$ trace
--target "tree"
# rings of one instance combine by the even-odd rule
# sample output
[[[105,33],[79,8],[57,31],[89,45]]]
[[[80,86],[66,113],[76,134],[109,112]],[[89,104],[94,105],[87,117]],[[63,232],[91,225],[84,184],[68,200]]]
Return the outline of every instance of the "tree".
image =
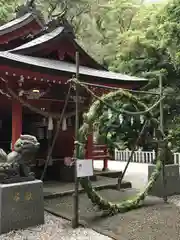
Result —
[[[180,40],[179,36],[180,32],[180,25],[179,27],[180,22],[179,18],[180,10],[180,2],[179,0],[175,0],[175,1],[170,0],[159,12],[159,13],[156,18],[156,22],[158,27],[158,34],[157,36],[161,43],[162,47],[166,48],[167,52],[168,53],[175,68],[179,70],[180,56]]]
[[[1,0],[0,3],[0,24],[2,24],[7,23],[5,22],[12,20],[10,19],[14,18],[14,12],[15,14],[14,9],[16,8],[17,4],[19,1],[14,0],[16,1],[11,0],[7,1],[5,0]]]

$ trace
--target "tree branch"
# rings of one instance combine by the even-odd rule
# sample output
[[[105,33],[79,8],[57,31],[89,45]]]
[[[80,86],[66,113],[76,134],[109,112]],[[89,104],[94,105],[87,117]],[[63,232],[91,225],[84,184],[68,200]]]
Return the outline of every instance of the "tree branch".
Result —
[[[63,9],[60,13],[56,14],[53,14],[53,13],[58,7],[60,5],[59,0],[57,0],[53,5],[51,2],[50,7],[51,5],[51,9],[48,14],[48,19],[52,18],[63,17],[65,15],[66,15],[68,9],[67,2],[63,1],[61,4],[61,8]]]
[[[137,10],[133,12],[129,21],[129,23],[126,29],[127,32],[130,28],[133,20],[139,10],[139,9],[140,8],[136,9]],[[140,7],[141,7],[144,2],[144,0],[141,0]]]
[[[27,0],[26,5],[29,7],[33,7],[34,3],[35,5],[35,0],[29,0],[31,1]]]

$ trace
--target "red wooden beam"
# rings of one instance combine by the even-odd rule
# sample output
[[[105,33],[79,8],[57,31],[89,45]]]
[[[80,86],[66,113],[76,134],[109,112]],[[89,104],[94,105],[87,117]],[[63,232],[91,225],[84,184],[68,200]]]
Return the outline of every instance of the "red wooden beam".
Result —
[[[14,145],[16,141],[20,136],[22,132],[22,107],[21,105],[18,101],[14,100],[12,102],[12,150],[14,150]]]

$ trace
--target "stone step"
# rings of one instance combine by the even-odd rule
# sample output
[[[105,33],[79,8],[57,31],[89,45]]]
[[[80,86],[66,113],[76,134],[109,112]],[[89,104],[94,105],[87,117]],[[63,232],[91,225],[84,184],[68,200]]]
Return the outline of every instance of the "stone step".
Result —
[[[122,171],[109,171],[111,170],[104,171],[96,170],[95,168],[94,175],[99,176],[101,176],[111,178],[118,178],[122,175]]]

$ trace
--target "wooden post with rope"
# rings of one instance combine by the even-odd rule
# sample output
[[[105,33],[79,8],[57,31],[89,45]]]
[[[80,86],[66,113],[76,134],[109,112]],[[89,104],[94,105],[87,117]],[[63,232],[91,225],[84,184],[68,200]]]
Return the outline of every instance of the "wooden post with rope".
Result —
[[[160,75],[159,78],[159,95],[161,100],[160,103],[160,129],[163,134],[164,132],[164,124],[163,109],[163,88],[162,79],[162,75]],[[164,158],[163,160],[162,171],[163,191],[164,189],[163,194],[163,199],[166,204],[167,201],[167,197],[166,190],[167,182],[165,168],[166,163]]]
[[[79,86],[80,85],[76,84],[76,113],[75,130],[75,166],[75,184],[74,200],[73,216],[72,221],[72,226],[73,228],[77,228],[79,225],[79,189],[79,180],[77,176],[77,160],[79,157],[79,149],[78,138],[79,120]],[[79,52],[76,52],[76,79],[79,79]]]

